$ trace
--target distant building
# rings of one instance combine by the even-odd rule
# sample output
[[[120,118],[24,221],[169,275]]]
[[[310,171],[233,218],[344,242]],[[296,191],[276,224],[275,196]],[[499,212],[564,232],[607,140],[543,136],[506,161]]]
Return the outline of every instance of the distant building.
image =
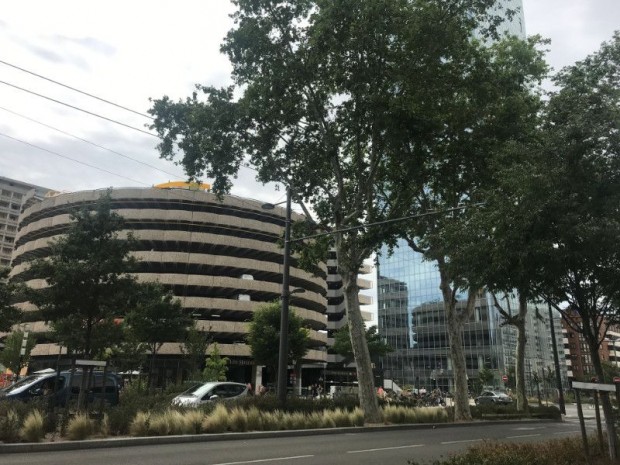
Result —
[[[0,266],[8,267],[10,264],[18,226],[18,218],[21,211],[37,201],[41,200],[50,192],[54,192],[51,189],[26,183],[16,180],[3,177],[0,176]]]
[[[568,311],[567,316],[569,322],[562,320],[562,329],[565,360],[567,368],[568,381],[590,381],[595,376],[595,372],[588,345],[581,333],[574,328],[581,328],[581,318],[578,313]],[[599,339],[602,339],[598,352],[602,362],[609,362],[620,367],[620,328],[604,324],[599,333]]]

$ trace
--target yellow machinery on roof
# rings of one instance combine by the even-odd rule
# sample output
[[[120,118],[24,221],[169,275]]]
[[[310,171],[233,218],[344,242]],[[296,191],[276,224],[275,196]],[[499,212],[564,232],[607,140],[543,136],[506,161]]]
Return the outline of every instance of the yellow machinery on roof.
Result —
[[[179,189],[196,190],[200,190],[209,191],[212,185],[205,183],[201,183],[181,181],[170,181],[170,182],[154,185],[155,188],[162,189]]]

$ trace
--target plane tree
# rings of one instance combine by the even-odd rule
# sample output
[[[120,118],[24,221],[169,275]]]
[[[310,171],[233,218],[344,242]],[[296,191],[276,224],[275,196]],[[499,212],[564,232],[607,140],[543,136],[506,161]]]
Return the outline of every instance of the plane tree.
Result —
[[[382,192],[382,202],[399,211],[399,216],[413,216],[412,220],[399,226],[391,237],[400,239],[426,261],[435,262],[440,278],[440,289],[446,318],[455,390],[455,417],[457,421],[470,419],[463,333],[464,326],[470,320],[476,300],[482,298],[481,289],[488,284],[483,272],[471,273],[472,268],[485,267],[484,246],[479,240],[478,225],[473,217],[489,198],[502,193],[485,188],[495,172],[498,154],[504,153],[510,144],[523,145],[531,136],[533,123],[540,108],[540,97],[536,89],[548,69],[539,46],[543,41],[537,36],[524,41],[514,38],[505,38],[492,44],[471,38],[473,25],[467,18],[466,10],[461,10],[460,14],[450,18],[457,37],[444,37],[439,29],[432,34],[438,38],[434,45],[440,49],[442,58],[425,70],[429,84],[421,89],[412,82],[401,91],[406,94],[426,93],[426,100],[419,96],[414,100],[422,103],[418,113],[425,115],[426,132],[416,140],[396,140],[401,149],[393,151],[401,155],[391,158]],[[404,126],[416,124],[415,118],[403,121]],[[420,211],[437,213],[419,216]],[[459,300],[465,301],[465,305],[456,305]],[[393,239],[390,246],[399,244]]]
[[[559,72],[553,80],[558,89],[551,94],[545,113],[544,136],[538,152],[538,161],[530,175],[546,188],[546,195],[540,196],[535,193],[525,201],[531,204],[535,199],[540,215],[540,220],[549,235],[539,287],[540,294],[565,317],[567,324],[582,334],[588,347],[594,371],[600,380],[605,379],[599,348],[609,326],[620,322],[620,249],[617,244],[620,233],[620,32],[616,32],[610,41],[603,43],[597,52]],[[617,457],[615,426],[608,393],[601,393],[612,459]]]
[[[480,49],[470,37],[475,29],[488,38],[500,19],[488,12],[495,0],[442,1],[438,0],[301,0],[294,2],[279,0],[236,0],[235,24],[221,46],[231,61],[233,85],[224,89],[201,85],[185,101],[173,102],[167,96],[153,101],[154,128],[162,139],[159,149],[164,158],[180,160],[190,178],[211,177],[214,193],[226,193],[241,166],[247,164],[256,169],[258,181],[279,182],[290,188],[295,201],[311,205],[318,225],[331,230],[343,284],[347,317],[359,383],[360,404],[368,422],[380,422],[382,418],[376,398],[371,363],[358,296],[357,274],[363,263],[387,237],[388,229],[361,227],[366,224],[397,218],[388,203],[378,201],[382,178],[391,169],[402,170],[396,156],[415,157],[406,149],[444,123],[428,114],[440,108],[432,105],[435,70],[454,60],[449,37],[457,42],[458,47]],[[401,186],[391,185],[395,196]],[[466,66],[460,68],[460,75],[469,71]],[[471,59],[478,57],[472,50]]]

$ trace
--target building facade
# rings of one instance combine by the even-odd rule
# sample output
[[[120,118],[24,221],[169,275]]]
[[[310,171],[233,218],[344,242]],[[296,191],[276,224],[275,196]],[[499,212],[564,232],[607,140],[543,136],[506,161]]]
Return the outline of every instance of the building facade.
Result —
[[[392,379],[400,385],[411,385],[416,387],[437,388],[447,391],[453,391],[453,374],[443,301],[439,286],[439,273],[435,263],[424,261],[421,255],[411,250],[405,242],[399,242],[398,247],[391,256],[387,257],[387,249],[383,250],[378,259],[378,318],[379,332],[394,351],[382,359],[382,366],[385,378]],[[516,364],[517,333],[514,327],[503,324],[503,318],[495,306],[492,296],[484,291],[476,296],[473,314],[464,326],[463,334],[467,373],[472,390],[482,368],[489,368],[494,375],[493,386],[501,389],[514,382],[513,375]],[[554,325],[558,339],[561,332],[560,316],[556,313],[550,323],[546,309],[542,311],[534,304],[529,304],[526,325],[527,342],[525,371],[528,390],[533,380],[554,367],[550,324]],[[457,297],[457,308],[466,306],[466,296],[460,293]],[[509,301],[512,309],[518,308],[513,296]],[[561,346],[558,350],[560,361],[564,359]]]
[[[184,310],[193,316],[199,329],[209,332],[218,345],[222,354],[230,358],[229,378],[246,382],[256,380],[249,347],[245,340],[252,314],[262,304],[279,300],[281,294],[283,251],[278,242],[282,235],[285,219],[285,209],[263,210],[260,202],[231,196],[219,201],[214,194],[199,190],[153,188],[149,189],[128,188],[111,190],[111,208],[125,219],[125,228],[119,237],[132,233],[137,240],[138,249],[133,252],[139,263],[138,281],[158,281],[173,292],[180,300]],[[62,235],[70,223],[70,213],[77,208],[91,206],[106,191],[84,191],[48,198],[27,208],[21,216],[13,256],[12,278],[19,280],[23,276],[29,287],[40,288],[46,285],[43,279],[26,275],[28,260],[48,255],[50,241]],[[316,276],[298,268],[296,258],[291,257],[290,286],[305,291],[291,295],[291,305],[310,330],[311,347],[303,362],[315,366],[323,366],[327,361],[327,292],[326,288],[327,268],[323,265]],[[65,350],[46,338],[47,324],[36,318],[36,308],[28,303],[22,303],[31,331],[38,335],[38,343],[32,353],[35,365],[46,366]],[[179,343],[171,341],[164,344],[159,353],[159,380],[179,379],[182,371],[182,351]]]
[[[43,199],[52,190],[47,188],[30,184],[0,176],[0,266],[5,267],[10,266],[11,258],[13,252],[18,226],[18,220],[21,210],[37,200]]]

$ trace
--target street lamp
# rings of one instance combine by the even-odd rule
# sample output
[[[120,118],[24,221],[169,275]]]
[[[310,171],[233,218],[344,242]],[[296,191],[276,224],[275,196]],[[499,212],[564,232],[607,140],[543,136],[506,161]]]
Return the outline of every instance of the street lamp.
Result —
[[[281,297],[280,339],[279,344],[278,369],[277,380],[277,394],[279,402],[282,406],[286,404],[287,388],[288,348],[289,305],[290,294],[289,289],[290,255],[291,210],[291,190],[289,185],[286,189],[286,210],[285,229],[283,259],[283,271]],[[262,205],[262,209],[271,210],[276,205],[267,203]]]

